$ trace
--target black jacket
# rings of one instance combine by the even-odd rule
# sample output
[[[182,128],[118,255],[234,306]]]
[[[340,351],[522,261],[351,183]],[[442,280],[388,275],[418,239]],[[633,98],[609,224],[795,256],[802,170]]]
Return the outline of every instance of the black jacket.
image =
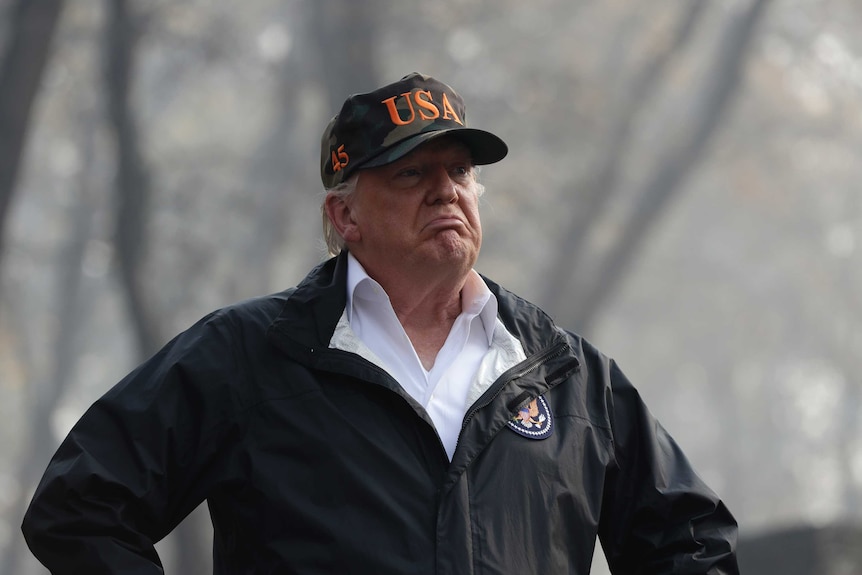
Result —
[[[576,335],[558,329],[541,310],[488,281],[499,302],[499,318],[523,346],[528,359],[502,375],[468,411],[451,464],[428,416],[385,371],[354,354],[327,347],[345,304],[345,256],[321,264],[295,289],[219,310],[181,334],[97,401],[72,430],[52,460],[25,516],[23,531],[32,551],[55,575],[154,574],[163,572],[153,546],[205,499],[214,523],[214,568],[216,575],[317,573],[432,574],[587,574],[598,534],[614,574],[736,574],[735,521],[718,498],[697,477],[675,443],[649,413],[619,367]],[[516,433],[513,417],[535,398],[541,398],[540,426],[551,426],[549,435]]]

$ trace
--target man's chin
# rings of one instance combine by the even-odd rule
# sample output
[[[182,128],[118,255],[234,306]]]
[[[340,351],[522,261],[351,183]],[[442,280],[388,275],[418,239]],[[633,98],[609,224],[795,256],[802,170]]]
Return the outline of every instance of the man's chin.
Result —
[[[472,268],[478,256],[478,247],[472,243],[467,241],[457,233],[449,234],[437,234],[431,248],[427,252],[427,257],[429,265],[437,264],[451,266],[464,266],[468,269]]]

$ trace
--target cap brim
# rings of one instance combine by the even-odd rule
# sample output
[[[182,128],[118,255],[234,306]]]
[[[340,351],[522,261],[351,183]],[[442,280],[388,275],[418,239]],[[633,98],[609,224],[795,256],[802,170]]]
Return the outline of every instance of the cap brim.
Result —
[[[385,150],[380,154],[362,163],[357,169],[382,166],[393,162],[405,156],[419,146],[431,140],[444,136],[451,136],[462,142],[470,149],[472,161],[476,165],[484,165],[496,163],[504,158],[508,152],[508,148],[504,141],[497,136],[487,131],[471,128],[453,128],[421,133],[406,139]]]

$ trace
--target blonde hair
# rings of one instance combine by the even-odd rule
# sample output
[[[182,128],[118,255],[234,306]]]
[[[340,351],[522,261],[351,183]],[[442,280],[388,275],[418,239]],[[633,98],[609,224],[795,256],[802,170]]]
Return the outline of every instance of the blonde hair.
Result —
[[[326,198],[331,195],[341,200],[345,200],[355,192],[359,175],[359,171],[349,177],[347,180],[327,190],[321,205],[322,226],[324,242],[330,256],[335,256],[339,254],[344,247],[345,243],[343,238],[333,224],[330,219],[326,211]]]

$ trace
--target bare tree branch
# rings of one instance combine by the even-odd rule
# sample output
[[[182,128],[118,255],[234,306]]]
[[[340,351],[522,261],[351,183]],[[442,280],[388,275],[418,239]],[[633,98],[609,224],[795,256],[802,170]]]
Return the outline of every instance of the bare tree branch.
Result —
[[[580,330],[588,330],[603,305],[618,286],[647,235],[671,199],[681,191],[681,184],[698,162],[728,109],[742,77],[749,46],[769,0],[753,0],[748,8],[730,18],[725,27],[713,64],[708,65],[709,73],[699,93],[695,98],[696,106],[691,122],[681,122],[684,131],[670,140],[671,144],[660,161],[655,173],[646,183],[629,220],[623,227],[622,237],[614,245],[604,259],[602,266],[591,285],[583,294],[570,294],[576,315],[574,321]]]
[[[635,121],[645,103],[649,102],[664,78],[667,70],[676,55],[681,52],[689,40],[707,6],[706,2],[689,2],[680,20],[672,40],[635,74],[625,87],[617,92],[618,98],[610,114],[612,125],[600,148],[597,167],[588,174],[585,182],[571,186],[578,191],[578,200],[573,219],[560,244],[562,257],[556,261],[565,261],[565,265],[555,265],[549,270],[542,300],[552,309],[564,309],[569,304],[572,280],[580,270],[587,240],[602,221],[602,215],[617,191],[618,175],[627,156]]]

